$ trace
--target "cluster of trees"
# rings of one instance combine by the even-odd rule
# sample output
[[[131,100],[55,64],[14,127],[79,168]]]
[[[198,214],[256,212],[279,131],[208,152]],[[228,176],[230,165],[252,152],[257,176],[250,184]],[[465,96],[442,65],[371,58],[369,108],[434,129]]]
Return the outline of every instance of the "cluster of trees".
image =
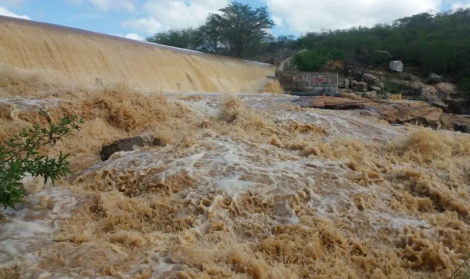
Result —
[[[395,20],[392,25],[378,24],[370,28],[364,27],[357,27],[345,30],[339,30],[307,33],[295,42],[297,48],[316,48],[321,47],[340,50],[344,52],[346,62],[352,64],[356,63],[364,65],[386,66],[391,59],[402,60],[407,68],[418,74],[428,75],[431,71],[446,76],[453,81],[460,83],[461,88],[470,92],[470,9],[460,9],[443,13],[432,14],[424,13]]]
[[[209,15],[205,24],[196,29],[172,30],[156,34],[146,40],[151,42],[217,54],[272,63],[275,50],[287,48],[295,50],[309,49],[303,54],[298,56],[297,63],[302,64],[302,59],[308,59],[307,67],[314,69],[316,64],[321,63],[340,52],[346,63],[358,66],[386,66],[390,60],[402,60],[407,68],[418,74],[427,75],[432,72],[445,76],[460,85],[461,89],[470,93],[470,9],[460,9],[437,14],[424,13],[399,19],[390,24],[378,24],[372,27],[358,27],[342,30],[323,30],[319,32],[310,32],[296,38],[292,35],[273,37],[268,30],[274,26],[266,7],[254,9],[248,5],[233,2],[215,14]]]
[[[263,47],[273,38],[267,31],[274,27],[274,23],[271,19],[266,7],[261,7],[255,9],[248,5],[236,2],[232,2],[226,7],[218,11],[221,13],[210,14],[203,25],[198,28],[193,28],[178,30],[170,30],[166,32],[158,33],[151,37],[147,38],[147,41],[167,45],[210,53],[230,56],[238,58],[254,58],[257,54],[266,53]]]

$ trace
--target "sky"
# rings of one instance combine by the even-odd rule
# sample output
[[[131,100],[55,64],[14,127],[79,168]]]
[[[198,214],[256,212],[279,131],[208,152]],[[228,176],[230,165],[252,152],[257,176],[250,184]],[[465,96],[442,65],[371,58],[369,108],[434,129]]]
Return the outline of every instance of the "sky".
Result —
[[[215,12],[228,4],[230,0],[0,0],[0,15],[15,17],[61,25],[140,40],[155,33],[164,31],[174,28],[196,27],[203,23],[208,14]],[[323,29],[329,29],[348,28],[354,26],[371,26],[377,23],[390,23],[395,19],[423,12],[438,11],[446,11],[452,9],[470,7],[470,0],[238,0],[238,2],[249,4],[254,7],[267,6],[269,11],[276,26],[272,31],[274,35],[292,34],[297,36],[310,31],[319,31]]]

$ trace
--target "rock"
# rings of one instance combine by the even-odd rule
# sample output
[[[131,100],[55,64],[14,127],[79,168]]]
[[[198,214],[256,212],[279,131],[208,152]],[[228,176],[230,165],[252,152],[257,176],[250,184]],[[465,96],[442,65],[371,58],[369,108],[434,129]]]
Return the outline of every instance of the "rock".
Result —
[[[129,138],[118,140],[116,141],[111,144],[103,146],[100,155],[102,161],[108,160],[111,155],[117,152],[124,151],[132,151],[134,148],[134,146],[143,147],[144,145],[144,140],[142,137],[138,136],[136,137]]]
[[[373,85],[373,86],[378,87],[381,89],[384,89],[385,87],[384,83],[379,81],[380,80],[376,80]]]
[[[412,101],[400,100],[396,101],[376,100],[370,100],[362,98],[351,98],[355,95],[345,94],[348,96],[342,97],[319,96],[311,97],[310,101],[300,104],[301,106],[335,110],[357,110],[360,115],[366,115],[376,117],[393,124],[411,123],[436,128],[444,128],[470,134],[470,116],[466,115],[457,115],[444,113],[442,109],[432,106],[427,103],[419,101]]]
[[[351,86],[350,84],[351,89],[355,90],[357,88],[357,84],[358,82],[354,80],[352,81],[351,82]]]
[[[370,86],[370,89],[377,92],[383,91],[381,90],[383,89],[377,86]]]
[[[367,83],[363,82],[352,81],[351,84],[351,88],[355,91],[363,92],[367,92],[368,91],[368,87]]]
[[[350,88],[350,85],[351,83],[349,79],[345,79],[344,81],[345,87],[343,88]]]
[[[397,84],[398,84],[405,86],[403,87],[408,86],[409,88],[410,84],[411,86],[410,81],[403,80],[394,78],[392,78],[391,77],[390,82]],[[420,84],[423,84],[421,83],[417,82]]]
[[[317,97],[312,97],[312,101],[307,106],[311,107],[338,110],[360,110],[363,114],[365,113],[387,121],[394,124],[415,123],[436,128],[442,126],[441,117],[443,113],[441,109],[432,106],[424,102],[416,101],[399,101],[395,102],[382,100],[372,100],[364,99],[356,100],[347,98],[319,96]]]
[[[449,112],[457,114],[470,114],[470,100],[464,99],[458,98],[460,99],[447,99],[446,102],[447,103]]]
[[[432,105],[443,109],[447,109],[447,105],[439,99],[437,90],[434,86],[425,84],[418,82],[414,82],[410,84],[414,91],[413,95],[417,97],[421,100],[426,102]]]
[[[372,91],[368,92],[364,92],[362,95],[363,98],[370,99],[377,99],[377,95],[375,91]]]
[[[436,107],[438,107],[445,110],[447,109],[447,105],[442,101],[441,101],[437,95],[437,91],[435,89],[429,90],[427,90],[431,88],[424,88],[421,93],[420,95],[421,99],[422,100]]]
[[[443,77],[438,75],[434,73],[431,73],[428,79],[428,83],[432,84],[436,84],[442,82],[444,82],[444,78]]]
[[[470,134],[470,116],[466,115],[448,115],[448,117],[453,126],[453,128],[455,131],[459,131],[463,133],[467,133]]]
[[[345,88],[345,81],[343,80],[339,80],[338,83],[338,88]]]
[[[469,124],[465,124],[455,123],[454,126],[454,130],[457,131],[461,131],[459,132],[470,134],[470,122]]]
[[[417,90],[418,93],[420,93],[424,91],[432,95],[438,96],[438,92],[437,90],[434,86],[425,84],[420,82],[412,82],[410,84],[413,89]]]
[[[449,99],[451,98],[451,95],[455,95],[457,92],[456,86],[454,84],[441,82],[435,85],[435,89],[436,89],[438,93],[438,97],[442,100]]]
[[[406,81],[419,82],[421,82],[420,78],[415,76],[410,73],[400,73],[398,76],[398,78]]]
[[[438,98],[438,92],[434,86],[426,85],[424,85],[421,89],[421,95],[429,96],[433,96]]]
[[[364,73],[363,76],[364,78],[372,80],[379,80],[378,78],[371,74]]]
[[[340,95],[341,94],[345,93],[350,94],[354,93],[351,89],[345,88],[341,89],[339,91]]]

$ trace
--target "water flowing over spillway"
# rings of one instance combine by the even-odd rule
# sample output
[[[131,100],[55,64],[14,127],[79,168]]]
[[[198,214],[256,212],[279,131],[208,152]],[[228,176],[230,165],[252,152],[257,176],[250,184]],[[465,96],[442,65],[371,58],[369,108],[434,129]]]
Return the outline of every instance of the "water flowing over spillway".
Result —
[[[44,152],[54,157],[62,150],[70,154],[72,175],[53,185],[43,185],[41,178],[26,177],[22,182],[27,195],[24,203],[14,209],[0,210],[3,218],[0,222],[0,278],[26,279],[99,278],[149,279],[160,278],[244,278],[249,279],[324,278],[448,278],[462,262],[470,245],[470,135],[454,132],[428,129],[413,125],[392,125],[356,111],[328,111],[299,106],[312,100],[306,97],[259,93],[250,86],[273,68],[247,62],[157,48],[99,35],[70,34],[70,49],[53,46],[54,39],[67,37],[63,30],[2,18],[0,22],[0,57],[9,63],[0,68],[0,139],[4,140],[20,129],[38,122],[45,124],[56,121],[66,114],[75,113],[85,119],[82,129]],[[134,51],[143,64],[146,56],[160,61],[160,69],[168,68],[175,75],[213,66],[212,78],[225,80],[231,89],[220,93],[252,91],[248,94],[182,93],[172,75],[160,74],[160,81],[177,93],[149,93],[156,80],[128,60]],[[113,154],[107,161],[101,161],[99,154],[104,144],[136,135],[158,139],[159,144]],[[21,30],[49,36],[50,41],[29,46],[28,38],[6,33]],[[95,84],[94,77],[100,69],[109,70],[109,81],[121,73],[126,77],[122,82]],[[207,78],[191,76],[198,92],[218,91]],[[49,109],[48,119],[41,119],[37,113],[40,108]],[[110,51],[105,55],[96,44],[110,44]],[[78,52],[84,58],[88,50],[94,58],[81,63]],[[11,44],[8,51],[2,46],[5,41]],[[157,58],[166,55],[174,57],[168,60]],[[42,52],[50,46],[52,53]]]
[[[5,65],[12,67],[23,69],[47,71],[53,77],[80,84],[94,85],[126,82],[146,91],[195,92],[251,92],[263,86],[267,76],[273,76],[275,68],[271,65],[218,56],[142,42],[70,28],[18,19],[9,18],[0,16],[0,66]]]

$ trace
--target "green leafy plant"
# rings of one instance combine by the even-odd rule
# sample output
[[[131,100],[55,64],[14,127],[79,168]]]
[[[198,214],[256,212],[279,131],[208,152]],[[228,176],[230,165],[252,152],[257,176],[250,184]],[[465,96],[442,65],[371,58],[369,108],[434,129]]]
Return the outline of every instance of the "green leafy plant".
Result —
[[[320,69],[325,66],[328,61],[333,60],[339,60],[343,59],[344,55],[342,51],[338,50],[323,48],[318,48],[302,51],[293,56],[292,61],[295,68],[300,71],[307,71],[311,72],[316,71]]]
[[[84,120],[74,115],[62,117],[57,124],[51,124],[47,127],[42,127],[37,123],[30,128],[24,129],[7,140],[4,140],[0,148],[0,202],[5,208],[12,207],[23,200],[24,194],[24,189],[20,182],[28,173],[35,177],[43,176],[45,184],[50,179],[53,185],[55,181],[72,173],[69,167],[68,154],[63,154],[61,151],[56,158],[40,155],[39,150],[45,146],[53,146],[64,137],[68,135],[75,130],[80,130],[80,125]],[[48,112],[41,109],[38,113],[43,117],[47,117]]]
[[[387,79],[384,84],[385,86],[385,90],[393,94],[396,94],[401,93],[404,91],[408,91],[412,89],[413,88],[409,85],[396,82],[392,81],[394,80]]]
[[[468,254],[464,261],[462,265],[461,265],[455,270],[450,278],[451,279],[470,279],[470,267],[469,262],[470,258],[470,254]]]
[[[470,77],[468,78],[464,78],[460,81],[459,86],[459,87],[470,99]]]

